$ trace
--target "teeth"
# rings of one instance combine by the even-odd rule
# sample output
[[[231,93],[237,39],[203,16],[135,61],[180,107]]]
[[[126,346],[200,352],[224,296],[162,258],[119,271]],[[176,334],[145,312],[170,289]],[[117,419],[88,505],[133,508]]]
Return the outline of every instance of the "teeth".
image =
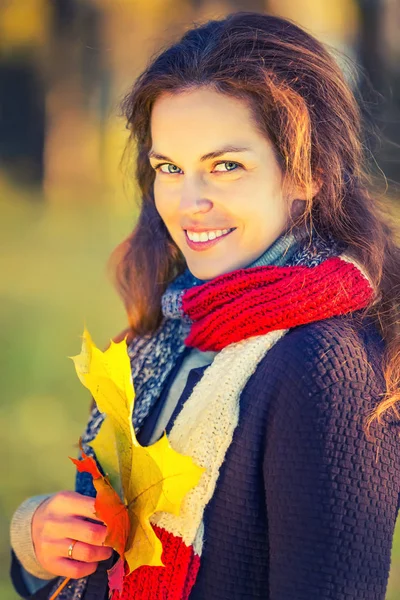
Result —
[[[207,232],[200,232],[202,233],[187,231],[188,238],[192,241],[197,242],[203,242],[215,239],[220,236],[225,235],[231,230],[226,229],[222,230],[218,230]]]

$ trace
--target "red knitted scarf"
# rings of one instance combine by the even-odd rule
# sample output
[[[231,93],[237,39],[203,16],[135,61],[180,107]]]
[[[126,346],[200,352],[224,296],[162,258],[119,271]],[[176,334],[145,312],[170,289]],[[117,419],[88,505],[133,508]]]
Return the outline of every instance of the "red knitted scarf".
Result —
[[[374,294],[374,290],[366,277],[356,265],[338,256],[327,259],[315,267],[301,266],[265,266],[241,269],[221,275],[202,285],[186,290],[182,298],[182,309],[193,321],[190,332],[185,341],[185,345],[198,348],[203,351],[210,350],[219,351],[231,343],[238,342],[251,336],[264,334],[272,330],[285,329],[361,309],[368,305]]]

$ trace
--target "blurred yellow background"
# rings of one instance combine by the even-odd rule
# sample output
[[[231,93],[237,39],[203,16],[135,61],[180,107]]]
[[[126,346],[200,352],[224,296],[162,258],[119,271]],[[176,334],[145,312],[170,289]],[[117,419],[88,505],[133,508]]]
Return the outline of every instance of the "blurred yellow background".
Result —
[[[84,322],[100,348],[127,325],[123,307],[106,273],[106,261],[114,246],[130,232],[136,219],[135,186],[132,170],[120,164],[128,133],[118,113],[118,104],[155,51],[179,37],[192,23],[221,17],[235,10],[262,10],[290,18],[361,65],[376,93],[368,103],[375,123],[383,135],[372,157],[395,200],[394,210],[400,213],[397,198],[400,131],[400,84],[398,28],[400,21],[400,4],[392,0],[241,0],[0,0],[0,237],[1,241],[0,270],[1,367],[2,387],[0,410],[1,451],[0,533],[0,599],[9,600],[17,598],[9,579],[9,521],[14,510],[27,496],[74,487],[75,467],[68,458],[77,454],[77,442],[87,420],[90,398],[77,378],[70,356],[79,353]],[[400,599],[400,524],[395,533],[387,600]],[[359,80],[366,94],[370,92],[368,84]]]

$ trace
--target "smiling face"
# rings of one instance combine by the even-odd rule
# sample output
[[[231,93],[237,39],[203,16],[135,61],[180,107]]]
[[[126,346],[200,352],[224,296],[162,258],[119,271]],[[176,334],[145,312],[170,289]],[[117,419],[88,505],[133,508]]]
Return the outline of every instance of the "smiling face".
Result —
[[[292,198],[284,197],[282,191],[282,174],[271,142],[257,130],[251,111],[246,102],[205,88],[199,88],[173,95],[163,93],[154,104],[151,117],[151,130],[152,148],[149,156],[152,167],[156,170],[154,193],[156,207],[172,238],[182,252],[192,274],[202,280],[209,280],[219,275],[247,266],[258,258],[286,230],[292,199],[302,197],[297,191]]]

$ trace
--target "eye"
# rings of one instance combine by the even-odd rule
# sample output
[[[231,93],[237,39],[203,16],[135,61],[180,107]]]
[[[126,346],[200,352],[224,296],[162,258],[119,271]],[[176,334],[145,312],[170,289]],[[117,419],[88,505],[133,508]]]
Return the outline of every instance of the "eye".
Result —
[[[167,168],[172,167],[174,167],[178,169],[179,170],[176,166],[171,163],[161,163],[159,164],[154,166],[154,170],[156,171],[160,170],[162,173],[167,174],[175,174],[178,172],[176,171],[167,171],[161,170],[161,167],[166,166]]]
[[[239,167],[240,168],[242,167],[239,163],[231,161],[225,161],[218,163],[214,166],[225,165],[235,165]],[[236,168],[228,168],[226,172],[237,170]],[[218,171],[216,172],[220,172],[222,171]],[[224,172],[223,170],[222,172]]]

